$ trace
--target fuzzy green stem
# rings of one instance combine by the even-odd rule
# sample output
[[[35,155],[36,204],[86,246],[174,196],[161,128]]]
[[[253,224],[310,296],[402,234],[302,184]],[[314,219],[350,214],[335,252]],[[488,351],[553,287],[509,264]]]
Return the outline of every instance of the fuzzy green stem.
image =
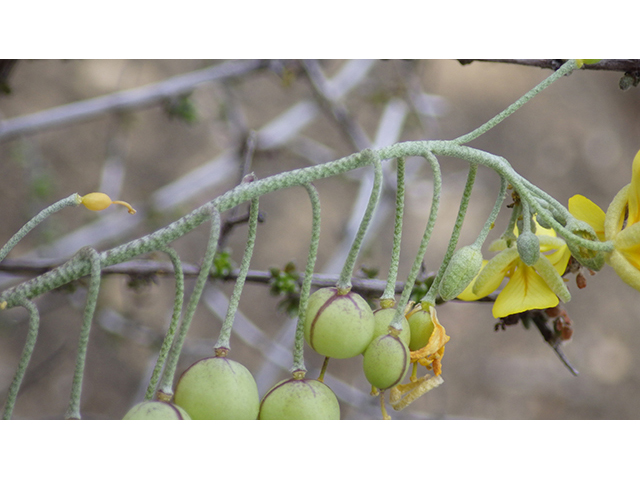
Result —
[[[501,209],[505,196],[508,183],[502,176],[500,190],[493,208],[479,235],[473,244],[476,247],[480,248],[484,243],[489,233],[493,227],[496,219]],[[510,231],[513,231],[513,225],[512,225]]]
[[[531,220],[532,222],[532,216],[530,206],[527,202],[522,202],[522,227],[521,234],[526,232],[528,233],[532,231]]]
[[[159,249],[168,255],[173,265],[176,291],[175,295],[173,312],[169,327],[162,344],[159,352],[157,361],[151,376],[145,396],[145,400],[152,400],[156,388],[160,377],[162,367],[164,366],[170,349],[173,342],[182,311],[184,296],[184,275],[181,261],[177,252],[172,247],[166,246]]]
[[[434,155],[429,152],[423,157],[427,160],[431,167],[434,177],[432,202],[429,217],[426,228],[413,264],[407,279],[399,301],[397,305],[396,312],[390,326],[399,330],[402,328],[402,318],[404,315],[404,311],[409,299],[423,260],[436,220],[439,207],[442,185],[442,177],[438,161]]]
[[[450,141],[416,141],[399,143],[379,149],[373,155],[370,149],[329,163],[286,172],[249,183],[244,183],[197,209],[173,223],[155,232],[100,254],[103,268],[129,260],[136,256],[153,251],[181,237],[210,218],[212,208],[220,212],[228,210],[236,205],[275,191],[305,184],[342,173],[374,163],[381,159],[404,157],[424,157],[431,155],[454,157],[491,168],[508,181],[525,201],[529,202],[533,211],[537,211],[544,221],[567,239],[584,248],[596,251],[610,252],[613,248],[613,242],[600,242],[587,240],[572,233],[554,219],[552,214],[542,208],[536,198],[540,195],[531,193],[527,182],[517,174],[505,159],[473,148],[462,146]],[[5,300],[7,309],[19,304],[19,298],[32,298],[89,274],[89,268],[85,261],[72,260],[59,267],[0,293],[0,304]]]
[[[86,262],[90,264],[91,273],[83,319],[78,346],[74,375],[72,385],[70,402],[64,418],[81,420],[80,405],[85,364],[90,332],[94,314],[98,298],[101,280],[101,271],[100,256],[96,250],[90,247],[85,247],[78,252],[78,257],[83,258]]]
[[[472,141],[493,128],[523,106],[541,92],[556,81],[576,69],[580,69],[575,60],[569,60],[562,65],[559,69],[507,108],[481,126],[469,133],[453,140],[456,143],[461,145]]]
[[[29,328],[26,341],[23,349],[15,375],[9,389],[6,401],[3,415],[3,419],[7,420],[11,418],[19,390],[34,349],[36,343],[39,327],[39,313],[35,303],[27,299],[23,298],[18,300],[18,304],[24,307],[29,312]]]
[[[435,300],[438,290],[440,282],[449,263],[454,253],[458,241],[469,203],[478,168],[477,164],[471,164],[469,170],[465,187],[461,199],[458,213],[444,258],[429,289],[421,301],[422,303],[435,304]]]
[[[378,203],[380,196],[382,184],[382,168],[380,160],[376,153],[370,150],[365,150],[375,159],[374,164],[374,181],[370,198],[355,238],[342,270],[337,286],[339,292],[347,293],[352,288],[351,280],[356,260],[363,242],[366,232]]]
[[[296,328],[292,371],[306,371],[304,360],[304,325],[306,312],[317,255],[319,245],[320,233],[321,210],[320,199],[317,191],[313,185],[307,184],[305,187],[308,193],[312,207],[312,232],[304,277],[301,288],[299,305],[298,310],[298,320]]]
[[[395,289],[399,265],[401,241],[403,222],[404,203],[405,193],[405,158],[398,158],[397,163],[397,177],[396,200],[394,231],[394,235],[392,251],[389,270],[386,287],[380,300],[389,300],[393,301],[395,297]]]
[[[214,350],[221,348],[229,350],[230,346],[230,338],[235,317],[239,304],[241,294],[245,283],[251,260],[256,239],[259,211],[259,200],[256,198],[251,201],[250,215],[248,224],[249,228],[244,252],[239,271],[229,303],[227,313],[220,332],[218,340],[214,347]]]
[[[178,334],[170,351],[158,390],[158,393],[164,398],[171,398],[173,393],[172,386],[179,357],[183,347],[186,336],[194,316],[200,298],[209,275],[217,249],[220,232],[220,215],[217,209],[209,206],[209,215],[211,222],[209,240],[207,245],[204,259],[179,329]]]
[[[21,239],[29,233],[32,229],[49,216],[68,206],[77,206],[81,203],[80,196],[76,193],[75,193],[61,200],[44,209],[23,226],[17,233],[13,235],[0,251],[0,262],[2,261]]]

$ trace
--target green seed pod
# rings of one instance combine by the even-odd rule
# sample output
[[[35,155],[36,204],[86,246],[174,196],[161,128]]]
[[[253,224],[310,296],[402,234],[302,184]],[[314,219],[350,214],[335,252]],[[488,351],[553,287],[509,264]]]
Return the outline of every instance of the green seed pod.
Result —
[[[373,311],[375,323],[373,337],[374,339],[380,336],[389,334],[389,326],[393,319],[396,313],[396,309],[392,308],[383,308]],[[409,323],[403,315],[402,318],[402,329],[399,335],[399,337],[404,343],[408,345],[410,341],[410,336],[411,336]]]
[[[592,270],[597,271],[601,270],[605,262],[604,252],[587,249],[578,245],[570,239],[566,239],[567,245],[573,257],[582,265]],[[583,221],[573,219],[568,222],[566,227],[571,233],[588,240],[598,242],[599,240],[594,230],[590,225]]]
[[[434,325],[428,310],[420,310],[415,312],[408,318],[411,334],[411,340],[409,344],[409,348],[412,352],[418,350],[426,346],[434,330]]]
[[[322,382],[312,379],[298,379],[292,378],[280,382],[270,389],[263,398],[260,404],[259,420],[340,420],[340,410],[338,401],[332,390]]]
[[[364,299],[358,294],[351,292],[344,295],[339,295],[336,287],[322,288],[309,297],[305,318],[304,332],[307,343],[318,353],[325,356],[335,358],[350,358],[362,354],[372,339],[375,324],[372,310]]]
[[[456,252],[452,257],[446,269],[439,287],[439,295],[445,301],[451,300],[461,294],[477,275],[482,267],[482,262],[483,258],[480,249],[474,246],[465,246]]]
[[[123,418],[123,420],[191,420],[191,418],[185,410],[178,406],[170,403],[159,401],[146,401],[136,405],[129,410]]]
[[[519,235],[517,239],[517,250],[521,259],[526,265],[531,266],[535,265],[540,255],[540,242],[538,236],[529,231],[530,232],[524,232]]]
[[[374,339],[368,347],[364,354],[363,361],[363,369],[366,377],[370,384],[378,389],[383,390],[390,388],[400,383],[407,373],[410,363],[410,354],[409,349],[405,343],[399,338],[392,335],[383,335]]]
[[[244,366],[239,363],[224,357],[209,357],[196,362],[183,373],[178,382],[175,392],[174,402],[188,412],[192,419],[243,419],[256,420],[258,413],[260,400],[256,383],[252,375]]]

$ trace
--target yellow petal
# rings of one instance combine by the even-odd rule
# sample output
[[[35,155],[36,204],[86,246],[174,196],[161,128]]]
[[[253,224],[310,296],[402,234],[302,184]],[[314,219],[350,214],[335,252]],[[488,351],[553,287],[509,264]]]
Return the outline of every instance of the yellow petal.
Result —
[[[560,276],[564,275],[568,263],[571,257],[571,252],[566,244],[556,250],[556,251],[544,256],[549,260],[556,270]]]
[[[533,309],[540,309],[549,308],[558,305],[559,301],[557,297],[542,278],[535,271],[533,267],[529,267],[518,261],[518,265],[510,280],[498,296],[492,310],[494,317],[498,318],[505,317],[511,314],[517,313]]]
[[[629,225],[620,232],[615,238],[614,243],[615,249],[620,250],[628,250],[633,249],[640,246],[640,222],[635,224]]]
[[[581,195],[575,195],[569,199],[568,204],[569,211],[576,219],[584,221],[594,229],[600,241],[604,241],[605,237],[604,234],[605,214],[603,210],[593,202],[587,198]]]
[[[465,289],[457,298],[464,301],[474,301],[483,298],[478,296],[473,293],[473,288],[478,275],[477,275],[472,281]],[[489,261],[483,259],[482,264],[482,269]]]
[[[605,232],[605,240],[613,240],[621,230],[624,222],[625,214],[627,213],[628,195],[631,185],[629,184],[621,189],[616,195],[610,204],[606,212],[604,228]]]
[[[545,228],[539,225],[539,223],[534,219],[536,226],[536,235],[541,236],[546,236],[555,237],[557,236],[555,230],[554,230],[550,228]]]
[[[630,188],[628,192],[629,211],[628,224],[634,224],[640,222],[640,152],[639,150],[634,159],[632,166],[632,176]]]
[[[473,294],[481,298],[495,291],[499,286],[512,267],[514,262],[519,258],[517,248],[513,247],[499,253],[494,257],[483,267],[475,281],[472,290]]]
[[[640,265],[634,265],[624,254],[617,250],[613,250],[607,259],[607,261],[614,269],[620,278],[626,283],[640,292]],[[636,258],[640,258],[640,246],[635,253]]]
[[[547,285],[563,302],[568,303],[571,299],[571,295],[566,286],[560,274],[546,256],[541,256],[534,267],[539,276],[544,280]]]
[[[566,242],[561,238],[554,236],[543,235],[539,235],[540,246],[541,252],[547,252],[552,250],[559,249],[566,246]]]

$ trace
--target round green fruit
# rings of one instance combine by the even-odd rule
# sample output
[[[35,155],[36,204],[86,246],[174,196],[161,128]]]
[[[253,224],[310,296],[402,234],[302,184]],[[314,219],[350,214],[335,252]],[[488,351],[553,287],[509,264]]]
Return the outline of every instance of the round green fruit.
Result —
[[[325,356],[335,358],[350,358],[362,354],[373,338],[375,323],[372,310],[364,299],[358,294],[351,292],[340,296],[336,287],[320,289],[310,296],[306,312],[304,329],[306,342],[318,353]]]
[[[383,390],[390,388],[400,383],[407,373],[410,363],[410,353],[406,344],[398,337],[391,335],[383,335],[374,339],[365,351],[363,361],[363,369],[366,377],[370,384],[378,389]]]
[[[259,420],[340,420],[340,411],[338,401],[332,390],[322,382],[312,379],[298,379],[292,378],[280,382],[270,389],[264,396],[260,405]]]
[[[159,401],[146,401],[136,405],[129,410],[123,418],[123,420],[192,420],[185,410],[178,406],[170,403]]]
[[[225,419],[244,420],[255,420],[258,415],[260,401],[256,383],[252,375],[244,366],[239,363],[224,357],[209,357],[198,361],[189,367],[180,378],[175,391],[174,402],[185,410],[195,420],[205,419],[220,420]]]
[[[391,308],[381,308],[373,311],[375,324],[373,337],[374,339],[382,335],[387,335],[389,332],[388,328],[394,317],[397,309]],[[403,314],[402,321],[402,329],[398,337],[408,345],[410,341],[410,328],[409,323]]]
[[[411,351],[418,350],[426,346],[434,330],[434,325],[428,310],[419,310],[411,315],[408,319],[411,333],[411,339],[408,346]]]

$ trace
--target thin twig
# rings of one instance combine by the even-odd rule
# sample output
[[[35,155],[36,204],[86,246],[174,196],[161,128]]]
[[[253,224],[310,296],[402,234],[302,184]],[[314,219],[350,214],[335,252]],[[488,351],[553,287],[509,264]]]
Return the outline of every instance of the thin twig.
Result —
[[[460,59],[459,62],[463,65],[467,65],[476,62],[504,63],[536,67],[557,70],[566,60],[554,59],[466,59],[464,60]],[[638,70],[640,70],[640,59],[604,59],[599,62],[594,64],[585,64],[582,68],[586,70],[600,70],[624,72]]]
[[[148,260],[133,260],[110,266],[102,269],[102,275],[128,275],[137,278],[160,276],[174,276],[173,265],[169,262],[163,262]],[[26,276],[41,275],[62,265],[65,261],[55,261],[44,259],[7,259],[0,263],[0,272],[5,272],[20,276]],[[386,284],[386,280],[354,277],[351,279],[353,291],[366,296],[382,295]],[[268,285],[272,281],[273,277],[269,271],[249,270],[247,274],[246,282]],[[338,280],[338,274],[316,274],[312,277],[312,285],[317,288],[330,287],[334,286]],[[184,277],[197,277],[200,271],[200,267],[193,264],[183,263]],[[230,273],[220,279],[224,281],[235,281],[239,273],[239,269],[233,269]],[[396,282],[395,293],[400,294],[404,287],[404,282]],[[495,296],[489,296],[476,301],[491,302],[495,300]],[[305,275],[300,273],[298,281],[301,285]]]
[[[141,87],[68,104],[31,114],[13,118],[0,122],[0,141],[88,120],[104,114],[119,111],[144,108],[156,105],[167,99],[188,93],[201,84],[226,78],[240,76],[266,66],[267,62],[259,60],[245,60],[247,61],[227,62],[208,68],[173,77],[162,81]]]
[[[560,347],[560,342],[553,334],[547,323],[548,317],[540,311],[531,312],[530,318],[538,329],[546,342],[551,346],[562,362],[574,376],[578,376],[579,372],[569,361]]]
[[[347,134],[348,138],[357,150],[362,150],[371,146],[371,142],[364,131],[360,126],[352,117],[346,108],[338,99],[336,94],[330,91],[325,77],[318,62],[314,60],[304,60],[303,65],[304,71],[310,81],[319,104],[328,111],[342,128],[342,131]]]

